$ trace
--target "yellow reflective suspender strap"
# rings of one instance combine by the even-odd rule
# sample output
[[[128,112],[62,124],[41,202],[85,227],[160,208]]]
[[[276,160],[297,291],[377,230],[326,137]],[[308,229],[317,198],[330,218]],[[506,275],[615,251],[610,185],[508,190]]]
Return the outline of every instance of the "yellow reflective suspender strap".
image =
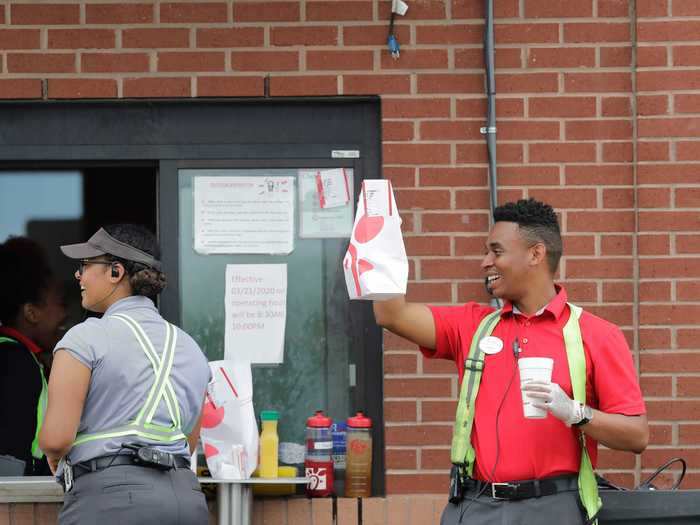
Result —
[[[463,377],[454,428],[451,452],[451,461],[464,469],[463,473],[472,476],[475,452],[471,444],[471,434],[474,416],[474,408],[483,369],[483,354],[478,347],[479,340],[492,333],[500,318],[500,309],[484,318],[479,325],[471,342],[469,357],[465,363],[465,372]],[[574,400],[585,403],[586,399],[586,366],[585,355],[579,322],[582,311],[581,307],[568,303],[571,312],[570,317],[563,329],[563,336],[566,349]],[[585,434],[580,430],[579,439],[582,449],[578,480],[580,498],[587,515],[587,524],[598,525],[597,515],[602,505],[598,492],[595,475],[585,443]]]
[[[574,399],[582,404],[586,403],[586,368],[585,353],[580,328],[579,319],[583,310],[574,304],[568,303],[571,312],[569,319],[564,327],[563,332]],[[602,502],[599,497],[596,478],[586,446],[586,440],[583,431],[578,430],[578,435],[582,450],[578,481],[580,498],[588,516],[588,523],[597,525],[597,514],[602,506]]]
[[[181,429],[181,419],[179,407],[170,379],[170,375],[173,363],[177,338],[177,329],[169,323],[165,322],[166,332],[163,355],[159,357],[150,340],[139,324],[132,318],[124,314],[115,314],[110,316],[121,321],[130,329],[150,363],[154,373],[155,379],[147,395],[146,401],[133,421],[124,425],[103,431],[92,433],[79,434],[74,443],[74,447],[86,442],[102,439],[133,435],[154,441],[164,443],[174,442],[186,438]],[[153,424],[152,420],[160,401],[164,400],[169,414],[173,424],[169,427]]]
[[[149,338],[140,326],[131,318],[123,314],[115,314],[114,317],[126,323],[138,341],[150,362],[155,374],[158,379],[149,392],[146,403],[137,416],[135,422],[140,423],[145,420],[149,424],[161,399],[164,397],[169,414],[176,427],[180,427],[180,419],[179,406],[169,378],[173,360],[177,334],[175,328],[170,324],[166,322],[166,332],[165,345],[166,351],[163,355],[163,360],[159,358]],[[168,356],[167,351],[171,344],[171,337],[173,350]],[[165,358],[169,357],[167,363]]]
[[[41,459],[44,455],[38,444],[39,440],[39,436],[46,411],[48,395],[48,389],[47,382],[44,375],[44,367],[38,360],[34,354],[31,354],[39,369],[42,385],[41,391],[37,405],[36,418],[36,430],[34,438],[32,442],[31,451],[32,456],[36,459]]]
[[[31,455],[36,459],[41,459],[44,455],[38,444],[40,431],[42,426],[47,405],[48,389],[46,380],[44,374],[44,369],[42,364],[38,360],[34,354],[30,352],[30,354],[38,366],[42,384],[42,387],[36,409],[36,432],[31,447]],[[17,341],[9,337],[0,336],[0,343],[10,343],[21,344]]]
[[[485,337],[490,335],[498,322],[501,311],[496,310],[485,317],[480,323],[472,339],[468,358],[465,361],[464,371],[453,432],[451,451],[451,462],[461,467],[464,473],[471,477],[473,470],[475,455],[470,439],[473,425],[475,403],[483,370],[484,353],[479,347],[479,342]]]

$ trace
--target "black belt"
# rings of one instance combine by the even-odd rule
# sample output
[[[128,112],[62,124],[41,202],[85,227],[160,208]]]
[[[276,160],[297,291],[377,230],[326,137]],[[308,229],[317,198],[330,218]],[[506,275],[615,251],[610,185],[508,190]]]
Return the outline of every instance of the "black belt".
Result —
[[[103,456],[78,463],[72,465],[74,480],[85,474],[102,470],[114,466],[132,465],[150,468],[155,468],[147,464],[137,462],[135,455],[127,454]],[[189,458],[182,456],[173,456],[175,468],[190,468]]]
[[[578,475],[567,475],[536,480],[515,481],[511,482],[489,483],[471,479],[466,481],[466,488],[470,491],[475,491],[480,494],[485,494],[497,500],[516,500],[541,497],[556,494],[560,492],[573,491],[578,491]]]

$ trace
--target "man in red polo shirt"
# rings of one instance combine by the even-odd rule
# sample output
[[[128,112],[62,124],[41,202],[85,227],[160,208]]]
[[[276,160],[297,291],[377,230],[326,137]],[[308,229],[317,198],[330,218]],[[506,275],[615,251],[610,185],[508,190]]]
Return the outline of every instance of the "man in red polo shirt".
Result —
[[[472,478],[465,480],[463,497],[445,508],[441,523],[497,524],[508,523],[559,525],[585,523],[579,499],[577,479],[582,452],[578,434],[584,432],[591,461],[596,464],[598,441],[610,448],[641,453],[648,443],[648,427],[645,410],[630,351],[621,331],[614,325],[584,310],[579,319],[586,365],[586,406],[573,400],[563,329],[571,314],[565,289],[553,282],[562,252],[562,242],[556,214],[549,205],[530,199],[498,207],[494,212],[494,225],[489,233],[481,266],[489,293],[503,301],[500,318],[492,334],[494,343],[485,356],[483,372],[476,400],[471,442],[476,454]],[[472,302],[459,306],[439,307],[407,302],[403,297],[374,304],[375,318],[381,326],[419,345],[425,357],[455,360],[461,382],[472,339],[479,324],[494,308]],[[549,413],[545,419],[528,419],[524,417],[517,360],[522,357],[548,357],[554,360],[551,384],[538,383],[524,387]],[[492,483],[523,482],[523,491],[494,498]],[[543,486],[548,486],[545,496],[541,490]]]

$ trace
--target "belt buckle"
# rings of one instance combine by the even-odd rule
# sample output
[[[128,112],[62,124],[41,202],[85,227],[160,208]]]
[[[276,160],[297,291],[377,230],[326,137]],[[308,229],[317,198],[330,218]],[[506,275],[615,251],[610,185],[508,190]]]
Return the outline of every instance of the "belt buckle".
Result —
[[[518,486],[519,485],[505,482],[500,483],[491,483],[491,495],[493,499],[500,500],[507,500],[514,499],[517,493]]]

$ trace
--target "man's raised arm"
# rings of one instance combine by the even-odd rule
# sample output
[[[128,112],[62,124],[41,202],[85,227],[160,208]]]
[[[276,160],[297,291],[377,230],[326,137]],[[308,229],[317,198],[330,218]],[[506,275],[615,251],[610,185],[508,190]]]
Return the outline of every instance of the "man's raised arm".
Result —
[[[373,306],[375,318],[377,324],[400,336],[426,348],[435,349],[436,342],[435,337],[435,326],[433,316],[429,308],[424,304],[406,302],[405,295],[394,299],[383,301],[374,301]]]

